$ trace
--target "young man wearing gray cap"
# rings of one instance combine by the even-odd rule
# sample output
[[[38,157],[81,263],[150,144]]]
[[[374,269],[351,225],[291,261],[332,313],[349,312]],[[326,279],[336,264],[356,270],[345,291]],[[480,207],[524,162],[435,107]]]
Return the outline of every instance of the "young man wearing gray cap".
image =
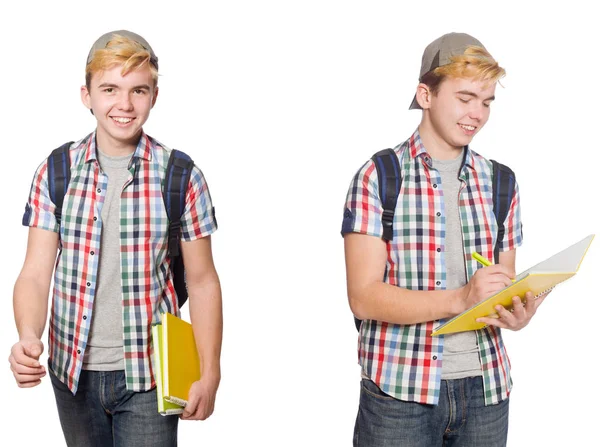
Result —
[[[510,195],[504,235],[499,237],[492,201],[492,163],[467,146],[488,120],[497,82],[505,73],[479,41],[466,34],[451,33],[436,39],[425,50],[416,94],[410,108],[422,110],[422,119],[417,129],[408,140],[394,148],[391,157],[397,157],[399,173],[392,177],[402,181],[392,218],[385,216],[382,198],[387,192],[380,187],[376,162],[370,159],[356,174],[349,189],[342,227],[345,243],[348,295],[352,312],[361,322],[359,332],[359,360],[362,370],[360,401],[354,436],[354,446],[400,445],[413,447],[451,444],[465,446],[502,446],[506,444],[508,424],[508,398],[511,388],[510,365],[499,329],[519,330],[527,325],[542,300],[528,299],[524,306],[517,297],[512,313],[501,306],[498,319],[483,319],[489,326],[481,330],[434,337],[430,335],[440,320],[453,317],[511,283],[515,268],[515,253],[522,240],[518,185]],[[498,264],[483,268],[472,257],[473,251],[493,260],[495,247],[498,253]],[[390,219],[391,230],[387,238],[383,220]]]
[[[70,180],[59,184],[52,181],[58,163],[47,159],[36,170],[22,223],[30,227],[26,258],[14,290],[14,308],[19,340],[13,347],[9,361],[19,387],[37,386],[45,375],[45,368],[38,362],[44,347],[41,339],[47,316],[47,300],[51,277],[54,268],[54,284],[49,333],[49,369],[63,431],[68,446],[167,446],[176,445],[178,417],[159,415],[151,361],[152,352],[151,327],[166,312],[179,314],[179,306],[169,259],[169,221],[163,200],[162,186],[171,150],[146,134],[142,129],[157,99],[158,59],[149,44],[139,35],[123,30],[105,34],[94,43],[86,63],[86,85],[81,88],[82,101],[97,120],[96,130],[78,142],[65,146],[66,160],[70,161]],[[220,356],[222,329],[221,293],[218,276],[213,265],[210,236],[217,227],[209,191],[201,170],[192,165],[181,221],[181,249],[185,262],[190,311],[200,357],[202,378],[192,386],[182,419],[206,419],[212,413],[220,376]],[[62,202],[52,200],[60,186],[68,186]]]

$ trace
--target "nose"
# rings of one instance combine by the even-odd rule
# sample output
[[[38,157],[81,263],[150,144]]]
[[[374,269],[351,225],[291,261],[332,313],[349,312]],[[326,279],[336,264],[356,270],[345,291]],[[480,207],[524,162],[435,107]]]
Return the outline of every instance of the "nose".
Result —
[[[473,101],[471,101],[475,103],[469,110],[469,118],[480,121],[484,116],[486,112],[485,107],[482,103],[476,103]]]
[[[133,104],[128,93],[129,92],[122,92],[118,99],[118,101],[117,105],[119,109],[125,111],[129,111],[133,110]]]

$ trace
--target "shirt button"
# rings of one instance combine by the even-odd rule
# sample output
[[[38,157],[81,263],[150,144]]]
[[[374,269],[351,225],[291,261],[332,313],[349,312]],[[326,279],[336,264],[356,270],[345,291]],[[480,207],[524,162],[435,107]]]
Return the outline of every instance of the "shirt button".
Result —
[[[87,320],[87,316],[85,314],[83,317],[83,320]]]
[[[93,220],[96,221],[97,221],[97,217],[93,217]]]
[[[436,285],[439,285],[437,286],[441,285],[441,281],[436,281]]]
[[[441,216],[441,212],[437,212],[436,216],[437,214],[437,217],[439,217]]]
[[[93,255],[96,253],[93,251],[91,251],[90,254]],[[439,252],[439,249],[438,250]]]
[[[441,252],[441,248],[437,248],[437,250],[436,248],[437,252]],[[93,254],[93,253],[92,252],[92,254]]]
[[[78,349],[77,352],[77,354],[81,354],[81,350]]]
[[[433,360],[437,360],[437,356],[434,355],[433,358]]]
[[[92,285],[91,284],[90,282],[87,282],[87,285],[88,287]]]
[[[97,190],[97,193],[101,193],[101,189],[99,187]]]
[[[433,184],[433,188],[437,188],[437,184]]]

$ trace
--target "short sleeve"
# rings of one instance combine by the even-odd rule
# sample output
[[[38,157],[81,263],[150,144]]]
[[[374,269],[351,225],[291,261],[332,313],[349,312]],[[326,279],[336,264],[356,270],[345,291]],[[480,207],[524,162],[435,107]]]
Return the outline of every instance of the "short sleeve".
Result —
[[[181,219],[182,227],[182,240],[189,241],[205,237],[213,233],[217,228],[215,213],[207,183],[201,171],[195,165],[191,174],[186,197],[186,204],[184,212]]]
[[[59,233],[59,226],[54,215],[55,209],[55,204],[51,201],[48,186],[48,178],[47,159],[36,170],[31,186],[29,197],[27,202],[22,220],[22,224],[25,226],[38,228]]]
[[[344,213],[341,234],[344,235],[351,232],[365,234],[380,237],[383,235],[382,217],[383,210],[379,196],[377,172],[373,161],[369,160],[357,173],[354,177],[350,185],[347,196]]]
[[[523,237],[522,229],[519,188],[517,183],[515,183],[515,187],[508,214],[504,223],[505,231],[504,237],[502,241],[500,241],[499,247],[500,251],[509,251],[515,249],[521,245]]]

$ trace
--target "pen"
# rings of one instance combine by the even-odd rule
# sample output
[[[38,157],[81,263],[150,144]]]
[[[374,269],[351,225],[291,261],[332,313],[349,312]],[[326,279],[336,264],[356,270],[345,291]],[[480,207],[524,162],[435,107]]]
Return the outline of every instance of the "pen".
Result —
[[[491,266],[492,264],[489,260],[483,257],[483,256],[476,252],[473,252],[472,255],[473,258],[484,266],[487,267],[487,266]]]

